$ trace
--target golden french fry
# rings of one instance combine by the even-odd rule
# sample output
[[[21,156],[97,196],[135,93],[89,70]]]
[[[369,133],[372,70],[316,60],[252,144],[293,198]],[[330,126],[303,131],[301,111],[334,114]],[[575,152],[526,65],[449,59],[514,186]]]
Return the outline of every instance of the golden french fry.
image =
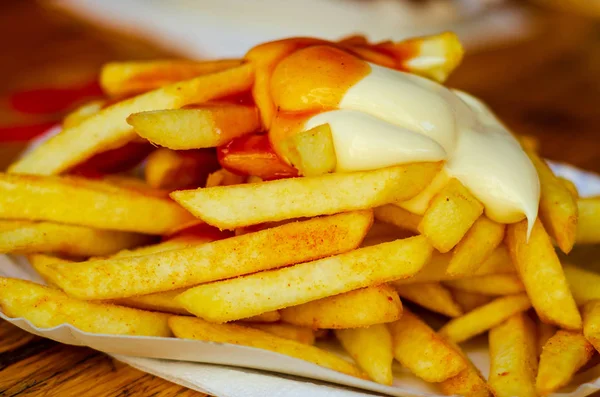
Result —
[[[213,73],[242,65],[242,60],[231,60],[207,61],[203,62],[180,60],[141,61],[119,62],[111,62],[103,65],[100,75],[100,83],[105,93],[114,97],[129,96],[161,87],[165,85],[188,79],[204,74]]]
[[[315,340],[315,333],[312,329],[305,327],[300,327],[288,324],[248,323],[243,323],[244,326],[264,331],[282,338],[293,340],[308,345],[313,345]]]
[[[440,167],[438,163],[418,163],[363,172],[328,174],[314,177],[292,178],[252,184],[198,189],[171,193],[172,198],[201,219],[222,229],[232,229],[259,223],[342,212],[373,207],[393,201],[400,197],[410,197],[418,193],[433,177]]]
[[[161,234],[183,223],[190,221],[193,217],[185,210],[169,200],[141,194],[131,190],[74,177],[41,176],[4,174],[0,173],[0,218],[48,221],[107,229],[154,234]],[[74,211],[73,203],[78,205]]]
[[[576,238],[578,215],[578,209],[576,198],[571,192],[554,174],[542,158],[532,151],[526,151],[536,169],[540,180],[540,190],[539,217],[547,230],[548,234],[554,238],[561,250],[565,253],[569,253],[574,245]]]
[[[276,336],[261,330],[245,327],[235,324],[212,324],[198,318],[174,316],[169,319],[169,324],[175,336],[179,338],[192,339],[248,346],[260,349],[268,350],[300,359],[353,376],[364,378],[362,371],[352,364],[333,354],[319,348]]]
[[[396,291],[386,283],[381,285],[363,288],[348,292],[290,307],[280,310],[282,321],[299,326],[310,327],[314,329],[342,329],[363,327],[375,324],[385,323],[397,320],[402,314],[402,304]]]
[[[564,273],[576,303],[579,306],[593,300],[600,300],[600,274],[569,264],[564,263],[563,266]]]
[[[150,110],[179,108],[187,104],[204,102],[214,98],[221,97],[249,90],[253,82],[253,67],[250,63],[241,66],[172,84],[120,102],[105,108],[73,127],[65,129],[24,156],[9,168],[9,172],[25,174],[58,174],[86,160],[99,152],[119,147],[132,140],[137,136],[125,119],[131,114]]]
[[[112,302],[118,305],[153,311],[163,312],[168,313],[189,315],[189,312],[182,307],[174,298],[186,289],[177,289],[177,290],[161,292],[151,294],[113,300]]]
[[[505,225],[497,223],[483,215],[478,218],[470,229],[454,248],[447,272],[454,275],[461,275],[466,276],[472,274],[484,261],[501,243],[504,237]]]
[[[490,388],[480,372],[472,363],[468,358],[464,357],[468,367],[462,371],[457,375],[439,383],[440,388],[444,394],[454,396],[456,395],[468,397],[492,397],[493,394]],[[454,348],[459,351],[461,349],[457,346]]]
[[[161,189],[173,190],[177,189],[194,188],[205,185],[208,175],[219,168],[218,162],[215,153],[211,152],[190,150],[188,151],[174,151],[169,149],[161,148],[152,152],[146,159],[145,174],[145,179],[150,187]]]
[[[392,369],[392,363],[394,358],[392,352],[392,340],[390,332],[385,324],[378,324],[363,328],[343,329],[335,330],[335,335],[345,349],[350,355],[361,369],[366,372],[368,376],[376,382],[387,385],[391,385],[393,380]]]
[[[124,258],[148,255],[166,251],[182,249],[213,241],[215,240],[207,236],[187,235],[176,237],[156,244],[148,245],[129,250],[122,250],[110,256],[110,258]],[[102,258],[94,258],[98,260]]]
[[[538,317],[537,319],[537,357],[539,358],[543,350],[543,347],[550,338],[555,334],[557,330],[555,326],[550,324],[543,323]]]
[[[577,188],[575,184],[570,180],[564,177],[558,177],[559,181],[566,187],[574,198],[577,199],[579,198],[579,193]]]
[[[419,231],[429,239],[434,247],[439,251],[443,253],[450,251],[465,235],[474,223],[483,213],[483,206],[457,179],[452,179],[432,200],[418,227]]]
[[[586,338],[594,347],[600,354],[600,300],[596,300],[587,303],[584,307],[583,312],[583,322],[584,326],[583,331]]]
[[[438,282],[432,282],[428,283],[419,283],[402,285],[395,288],[401,298],[406,299],[432,311],[443,314],[450,317],[456,317],[463,314],[461,307],[455,302],[450,291]]]
[[[364,247],[379,244],[384,242],[388,242],[393,241],[397,239],[403,239],[414,236],[416,234],[411,232],[397,227],[391,224],[383,223],[375,221],[373,225],[365,237],[361,246]]]
[[[225,322],[235,320],[268,311],[293,306],[372,285],[376,285],[411,275],[418,271],[427,261],[431,254],[432,248],[424,237],[418,236],[410,238],[359,249],[327,258],[266,272],[258,273],[233,279],[197,286],[183,293],[177,298],[188,311],[211,322]]]
[[[527,310],[531,307],[531,303],[526,294],[518,294],[498,298],[487,304],[477,308],[459,317],[452,319],[439,330],[439,333],[453,342],[460,343],[488,330],[498,325],[512,316]]]
[[[46,222],[39,222],[4,220],[0,220],[0,252],[5,253],[15,252],[20,253],[54,253],[75,256],[83,256],[106,255],[111,254],[123,249],[136,246],[149,241],[149,236],[140,234],[96,229],[87,227]]]
[[[167,321],[168,315],[144,311],[107,304],[86,302],[71,298],[60,291],[23,280],[7,278],[0,278],[0,307],[7,316],[15,318],[22,317],[31,322],[34,326],[42,328],[50,328],[63,324],[70,324],[83,331],[93,333],[151,336],[171,336]]]
[[[320,258],[354,249],[359,245],[372,222],[372,214],[368,210],[312,219],[306,221],[289,223],[281,226],[186,248],[141,256],[88,261],[65,266],[56,265],[53,269],[52,281],[70,295],[83,299],[113,299],[147,294],[191,286],[206,282],[233,277]],[[247,315],[258,314],[268,310]]]
[[[516,274],[491,274],[489,275],[485,275],[453,280],[444,281],[444,284],[458,290],[463,290],[469,292],[485,295],[507,295],[516,294],[524,291],[525,289],[523,284]]]
[[[531,300],[532,304],[541,320],[548,323],[557,325],[562,328],[576,330],[581,329],[581,317],[570,290],[562,268],[549,236],[540,221],[536,220],[528,239],[527,234],[527,220],[507,226],[507,236],[506,240],[512,260],[518,270],[522,281]]]
[[[388,324],[392,336],[394,357],[405,367],[417,376],[429,382],[441,382],[457,375],[466,368],[466,363],[459,353],[424,322],[412,313],[405,309],[402,317],[397,321]]]
[[[400,228],[408,230],[415,233],[418,233],[418,226],[422,218],[421,216],[412,213],[394,204],[388,204],[380,207],[374,208],[374,215],[376,220],[394,225]]]
[[[592,244],[600,242],[600,196],[595,197],[581,198],[577,201],[578,207],[577,235],[576,240],[577,244]]]
[[[411,213],[422,216],[426,211],[428,209],[433,198],[447,185],[451,178],[443,168],[433,179],[430,184],[417,195],[411,199],[395,203],[397,205]]]
[[[206,188],[214,187],[219,186],[223,186],[236,185],[244,183],[244,177],[233,173],[225,169],[220,169],[208,175],[206,183]]]
[[[462,309],[465,313],[469,312],[476,308],[484,305],[492,301],[495,297],[465,291],[456,289],[451,289],[452,296],[457,303]]]
[[[234,138],[251,133],[260,129],[260,122],[257,108],[253,106],[233,104],[207,104],[181,109],[154,110],[131,114],[126,121],[134,128],[136,133],[154,144],[172,149],[182,150],[217,147],[226,144]]]
[[[66,129],[74,127],[82,122],[86,119],[100,111],[106,104],[106,100],[94,100],[86,103],[77,108],[73,111],[65,116],[62,123],[62,127]]]
[[[538,394],[544,396],[553,392],[568,383],[576,372],[588,362],[594,353],[594,348],[586,339],[580,331],[574,331],[558,330],[547,342],[544,346],[539,362],[539,367],[536,382],[536,387]]]
[[[270,312],[265,312],[254,316],[243,319],[242,320],[242,321],[252,323],[271,323],[279,321],[281,318],[279,311],[268,311]]]
[[[73,263],[73,261],[62,258],[50,255],[42,254],[31,254],[26,256],[31,265],[49,287],[56,288],[56,286],[52,283],[48,274],[48,265],[54,263]]]
[[[496,397],[536,397],[535,379],[537,372],[536,332],[535,326],[531,319],[524,312],[511,317],[503,323],[491,329],[489,333],[489,345],[491,361],[490,368],[489,383]]]
[[[323,124],[308,130],[300,132],[291,136],[281,144],[282,155],[299,171],[300,175],[307,176],[315,176],[333,172],[337,164],[337,159],[331,130],[329,124]]]

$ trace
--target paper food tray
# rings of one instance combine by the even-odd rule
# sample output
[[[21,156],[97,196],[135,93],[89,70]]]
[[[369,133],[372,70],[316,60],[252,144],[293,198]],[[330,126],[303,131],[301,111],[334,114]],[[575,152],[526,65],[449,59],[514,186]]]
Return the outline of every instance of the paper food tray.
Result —
[[[316,380],[392,396],[440,396],[437,388],[418,379],[396,364],[394,368],[394,383],[391,387],[356,378],[301,360],[265,350],[235,345],[171,338],[120,336],[87,333],[68,325],[45,329],[37,328],[23,318],[10,318],[0,312],[1,318],[28,332],[66,344],[85,346],[113,355],[118,359],[145,371],[200,391],[221,395],[218,387],[210,385],[210,380],[216,381],[220,376],[229,384],[239,382],[261,382],[263,395],[282,395],[281,387],[295,388],[297,396],[310,392],[312,396],[358,396],[367,394],[349,389],[312,381]],[[579,397],[588,396],[600,389],[600,365],[577,375],[571,384],[552,396]],[[556,173],[572,180],[577,186],[582,196],[600,194],[600,176],[565,165],[553,163],[552,167]],[[19,278],[43,283],[23,256],[0,255],[0,276]],[[487,338],[480,337],[462,347],[486,378],[489,371],[489,357],[487,349]],[[193,363],[218,364],[230,367],[210,366]],[[305,379],[285,377],[277,374],[291,375]],[[248,368],[270,372],[249,371],[241,368]],[[302,394],[297,394],[299,384],[302,388]],[[336,350],[331,344],[324,348]],[[242,395],[231,392],[228,396]],[[249,395],[245,389],[243,395]],[[207,370],[211,375],[206,377]]]

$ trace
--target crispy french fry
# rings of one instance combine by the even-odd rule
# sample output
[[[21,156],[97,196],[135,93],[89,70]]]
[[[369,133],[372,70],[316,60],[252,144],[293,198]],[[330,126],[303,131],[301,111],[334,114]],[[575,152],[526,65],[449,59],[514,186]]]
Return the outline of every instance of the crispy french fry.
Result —
[[[569,253],[575,243],[576,237],[578,214],[578,209],[576,198],[571,192],[554,174],[545,162],[535,153],[531,151],[526,151],[536,169],[540,180],[540,193],[539,216],[549,235],[553,237],[556,241],[561,250],[565,253]]]
[[[109,257],[112,258],[124,258],[148,255],[166,251],[183,249],[216,240],[214,238],[192,235],[183,235],[156,244],[148,245],[129,250],[122,250]]]
[[[125,119],[131,114],[150,110],[178,108],[188,104],[204,102],[214,98],[238,93],[250,89],[253,81],[253,67],[250,63],[241,66],[172,84],[123,101],[107,107],[75,126],[64,130],[42,144],[20,159],[9,168],[9,172],[27,174],[58,174],[86,160],[99,152],[122,146],[137,136]]]
[[[136,308],[139,309],[155,311],[168,313],[189,315],[189,312],[182,307],[174,298],[184,290],[178,288],[177,290],[161,292],[151,294],[113,300],[112,302],[118,305]]]
[[[139,245],[149,241],[149,236],[140,234],[96,229],[81,226],[69,225],[47,222],[14,221],[0,220],[0,252],[5,253],[15,252],[20,253],[54,253],[72,256],[83,256],[106,255],[111,254],[123,249]]]
[[[145,178],[149,186],[154,188],[172,190],[190,188],[194,188],[205,185],[208,175],[212,172],[216,171],[219,167],[215,152],[201,150],[175,151],[169,149],[161,148],[151,153],[146,159]]]
[[[476,308],[484,305],[492,301],[495,297],[465,291],[456,289],[451,289],[452,296],[457,303],[462,309],[465,313],[469,312]]]
[[[429,185],[417,195],[411,199],[395,203],[397,205],[411,213],[422,216],[426,211],[428,209],[433,198],[447,185],[451,178],[443,168],[433,179]]]
[[[600,300],[600,274],[569,264],[563,264],[563,270],[573,296],[577,305],[580,306],[592,300]]]
[[[173,192],[171,197],[194,214],[208,223],[223,229],[232,229],[259,223],[341,212],[374,207],[399,199],[411,197],[423,189],[439,169],[439,163],[418,163],[363,172],[329,174],[313,177],[285,179],[261,183]]]
[[[455,302],[450,291],[438,282],[432,282],[428,283],[419,283],[402,285],[395,288],[401,298],[406,299],[432,311],[443,314],[450,317],[456,317],[463,314],[461,307]]]
[[[206,188],[214,187],[219,186],[225,186],[236,185],[244,183],[245,177],[235,174],[225,169],[220,169],[208,175],[206,183]]]
[[[443,253],[450,251],[465,235],[474,223],[483,213],[483,206],[457,179],[452,179],[432,200],[418,227],[419,231],[429,239],[434,247],[439,251]]]
[[[275,270],[194,287],[177,297],[184,307],[197,316],[213,322],[226,322],[250,316],[267,311],[293,306],[372,285],[376,285],[411,275],[418,271],[429,259],[432,248],[423,236],[411,238],[359,249],[327,258]]]
[[[439,333],[454,342],[459,343],[465,341],[498,325],[512,316],[527,310],[531,307],[531,303],[526,294],[518,294],[498,298],[491,302],[483,306],[477,308],[460,317],[451,320],[440,329]]]
[[[458,395],[468,397],[492,397],[493,393],[477,367],[463,354],[463,358],[467,364],[467,368],[462,371],[457,375],[439,383],[440,388],[444,394],[454,396]],[[460,351],[459,347],[455,346],[456,351]]]
[[[162,86],[201,75],[236,67],[242,64],[242,60],[230,60],[208,61],[202,62],[183,60],[140,61],[120,62],[111,62],[103,65],[100,75],[100,83],[104,91],[110,96],[119,97],[132,95],[158,88]]]
[[[73,261],[68,259],[60,258],[55,256],[43,254],[31,254],[26,256],[31,265],[49,287],[55,288],[56,286],[52,283],[48,274],[48,265],[54,263],[72,263]]]
[[[193,218],[188,212],[169,200],[144,195],[131,190],[73,177],[0,174],[0,218],[50,221],[98,228],[154,234],[161,234]],[[77,202],[77,211],[72,205]]]
[[[310,327],[314,329],[342,329],[363,327],[375,324],[387,323],[399,319],[402,314],[402,305],[397,293],[393,288],[386,284],[364,288],[290,307],[280,310],[282,321],[299,326]]]
[[[394,357],[405,367],[417,376],[429,382],[441,382],[457,375],[466,368],[466,363],[459,353],[424,322],[406,309],[403,315],[398,321],[388,324],[392,336]]]
[[[489,345],[491,361],[490,367],[489,384],[497,397],[536,397],[535,379],[537,371],[536,332],[534,324],[527,314],[521,313],[511,317],[503,323],[491,329],[489,333]]]
[[[600,300],[596,300],[587,303],[584,307],[583,312],[583,322],[584,326],[583,331],[586,338],[594,347],[600,354]]]
[[[536,382],[536,387],[538,394],[544,396],[555,391],[569,382],[575,373],[589,361],[594,353],[594,348],[586,339],[580,331],[574,331],[558,330],[547,342],[544,346],[539,362],[539,367]]]
[[[323,124],[308,130],[300,132],[291,136],[281,144],[281,148],[282,154],[292,166],[298,169],[301,175],[306,176],[315,176],[333,172],[337,164],[337,159],[331,130],[329,124]]]
[[[266,312],[250,317],[243,319],[242,320],[242,321],[252,323],[271,323],[279,321],[281,318],[279,311],[274,310],[276,311],[270,311]]]
[[[512,260],[518,270],[522,281],[537,313],[542,321],[560,326],[562,328],[576,330],[581,329],[581,317],[570,290],[561,265],[550,239],[541,222],[536,220],[528,240],[527,235],[527,220],[507,226],[507,236],[506,240]]]
[[[350,355],[361,369],[366,372],[369,377],[375,381],[382,384],[391,385],[393,380],[392,369],[392,363],[394,358],[392,352],[392,340],[390,332],[385,324],[377,324],[365,328],[341,329],[335,331],[335,335],[345,349]]]
[[[15,318],[22,317],[26,319],[36,326],[42,328],[50,328],[63,324],[70,324],[83,331],[94,333],[151,336],[171,336],[167,321],[168,315],[144,311],[107,304],[80,301],[69,297],[60,291],[27,281],[8,278],[0,278],[0,307],[7,316]]]
[[[454,275],[471,275],[484,261],[501,243],[504,237],[505,225],[497,223],[483,215],[478,218],[470,229],[454,248],[450,264],[448,265],[447,272]]]
[[[592,244],[600,242],[600,196],[595,197],[581,198],[577,201],[578,207],[577,237],[576,240],[577,244]]]
[[[86,103],[65,116],[62,123],[62,128],[70,128],[74,127],[79,124],[86,119],[100,111],[106,104],[106,100],[94,100]]]
[[[376,220],[394,225],[402,229],[408,230],[415,233],[418,233],[418,226],[422,218],[421,216],[412,213],[394,204],[388,204],[374,209],[374,215]]]
[[[251,133],[260,129],[260,122],[257,108],[253,106],[233,104],[207,104],[191,108],[159,110],[148,111],[131,114],[126,121],[135,129],[136,133],[151,142],[167,148],[181,150],[217,147],[226,144],[234,138]]]
[[[557,330],[555,326],[550,324],[547,324],[543,322],[537,317],[537,357],[539,358],[543,350],[543,347],[550,338],[555,334]]]
[[[248,346],[271,351],[301,359],[331,369],[353,376],[364,378],[362,371],[352,364],[333,354],[318,348],[276,336],[261,330],[245,327],[235,324],[213,324],[197,318],[174,316],[169,319],[169,324],[175,336],[179,338],[192,339]]]
[[[282,338],[293,340],[308,345],[313,345],[315,340],[315,334],[312,329],[305,327],[300,327],[288,324],[249,323],[245,323],[242,325],[252,328],[264,331]]]
[[[360,244],[372,221],[372,214],[366,210],[291,223],[257,232],[229,238],[183,249],[173,250],[142,256],[89,261],[70,265],[53,267],[53,281],[70,295],[83,299],[113,299],[147,294],[191,286],[206,282],[223,279],[311,260],[352,250]],[[247,315],[258,314],[268,310]]]
[[[525,289],[523,284],[516,274],[491,274],[489,275],[485,275],[453,280],[444,281],[444,284],[458,290],[463,290],[469,292],[485,295],[507,295],[516,294],[524,291]]]

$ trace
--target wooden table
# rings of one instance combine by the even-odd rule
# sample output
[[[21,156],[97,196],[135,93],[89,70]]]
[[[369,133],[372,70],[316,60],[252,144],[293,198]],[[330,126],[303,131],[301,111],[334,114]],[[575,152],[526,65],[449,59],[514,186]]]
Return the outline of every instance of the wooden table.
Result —
[[[531,40],[467,56],[464,63],[450,81],[451,85],[468,91],[484,99],[510,127],[519,132],[540,138],[542,154],[552,159],[567,161],[581,167],[600,172],[600,24],[579,17],[535,11],[540,20],[540,32]],[[52,83],[84,81],[95,75],[101,63],[113,59],[164,57],[167,52],[135,39],[107,33],[42,8],[30,1],[3,2],[0,6],[0,47],[3,51],[3,60],[0,64],[0,97],[12,90]],[[105,355],[86,348],[67,346],[30,335],[5,322],[0,322],[0,396],[41,395],[148,396],[201,395],[189,390],[115,362]],[[20,145],[0,145],[0,169],[18,153]],[[22,117],[7,111],[0,100],[0,123],[21,122]]]

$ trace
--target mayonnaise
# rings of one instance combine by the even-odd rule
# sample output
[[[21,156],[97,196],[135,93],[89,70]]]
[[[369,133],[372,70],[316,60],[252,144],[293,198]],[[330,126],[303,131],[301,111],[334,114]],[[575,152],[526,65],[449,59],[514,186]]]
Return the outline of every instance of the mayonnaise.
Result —
[[[457,178],[484,204],[486,213],[489,218],[501,223],[511,223],[527,217],[530,229],[537,216],[540,191],[539,180],[535,169],[518,142],[485,105],[475,98],[465,93],[449,89],[433,81],[414,75],[370,64],[371,72],[348,90],[339,104],[339,109],[320,113],[308,119],[303,128],[308,129],[328,122],[332,132],[338,162],[336,171],[341,172],[365,170],[413,162],[446,160],[444,172],[447,176]]]

